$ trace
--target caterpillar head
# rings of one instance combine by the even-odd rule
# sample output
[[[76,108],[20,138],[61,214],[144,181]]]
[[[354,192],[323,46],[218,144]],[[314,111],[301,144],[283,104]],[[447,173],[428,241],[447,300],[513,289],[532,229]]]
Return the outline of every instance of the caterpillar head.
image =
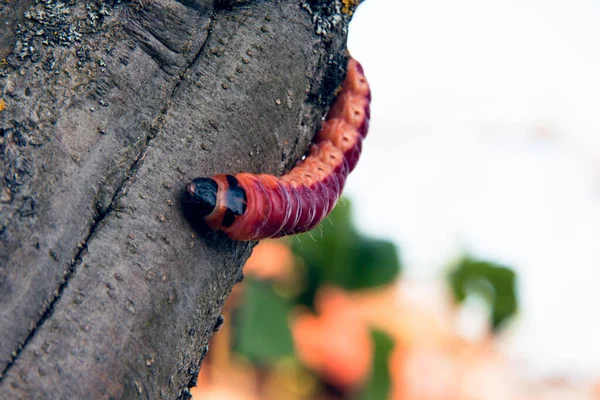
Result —
[[[184,197],[185,208],[188,215],[193,220],[203,219],[206,224],[212,229],[223,230],[232,226],[239,216],[243,215],[246,211],[247,205],[247,195],[245,189],[239,185],[237,178],[232,175],[219,174],[209,178],[197,178],[188,184]]]
[[[204,217],[212,213],[216,206],[217,202],[217,196],[218,186],[217,182],[209,178],[196,178],[187,185],[185,196],[185,202],[194,208],[195,214],[200,217]]]

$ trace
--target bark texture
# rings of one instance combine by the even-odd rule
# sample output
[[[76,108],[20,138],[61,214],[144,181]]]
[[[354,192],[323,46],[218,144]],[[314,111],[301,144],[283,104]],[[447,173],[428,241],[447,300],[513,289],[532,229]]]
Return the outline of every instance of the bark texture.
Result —
[[[0,116],[0,398],[187,398],[224,302],[237,279],[254,243],[235,242],[218,233],[194,231],[182,213],[179,199],[188,181],[198,176],[245,171],[281,174],[304,154],[345,72],[345,45],[350,1],[137,0],[133,1],[0,0],[0,95],[5,104]]]

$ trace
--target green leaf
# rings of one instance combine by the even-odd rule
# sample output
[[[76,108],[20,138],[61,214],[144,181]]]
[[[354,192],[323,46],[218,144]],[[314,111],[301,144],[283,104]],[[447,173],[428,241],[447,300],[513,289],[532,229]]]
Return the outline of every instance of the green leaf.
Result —
[[[375,351],[371,379],[362,393],[359,399],[366,400],[385,400],[389,399],[391,387],[391,383],[389,367],[389,360],[395,346],[394,340],[386,334],[376,330],[371,333]]]
[[[285,357],[293,356],[294,352],[292,337],[288,323],[288,317],[291,305],[287,300],[277,295],[268,284],[259,281],[248,277],[244,282],[244,293],[241,307],[236,314],[235,329],[235,351],[247,357],[258,365],[271,364]]]
[[[351,290],[369,288],[387,285],[396,279],[400,271],[401,265],[395,245],[388,241],[370,238],[358,233],[351,220],[351,206],[349,200],[341,200],[326,220],[318,227],[309,233],[298,235],[297,240],[292,237],[290,244],[295,254],[303,259],[306,270],[306,278],[307,287],[300,300],[304,304],[311,305],[317,288],[325,283],[331,284]]]
[[[397,278],[400,270],[400,263],[396,248],[394,244],[390,242],[382,240],[365,238],[361,237],[349,252],[354,254],[353,261],[348,267],[355,269],[344,275],[353,278],[344,286],[350,289],[357,289],[384,286],[390,283]]]
[[[468,257],[464,257],[451,272],[449,276],[449,281],[455,298],[459,303],[464,301],[468,295],[476,295],[480,296],[488,303],[491,308],[491,325],[494,330],[499,330],[502,324],[516,313],[518,309],[518,304],[516,292],[516,275],[512,269],[508,267],[490,262],[477,260]]]

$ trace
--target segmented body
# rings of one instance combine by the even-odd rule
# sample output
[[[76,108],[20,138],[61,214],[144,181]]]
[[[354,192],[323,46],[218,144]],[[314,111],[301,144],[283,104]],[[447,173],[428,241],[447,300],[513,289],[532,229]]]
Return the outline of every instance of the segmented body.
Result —
[[[370,89],[360,64],[352,58],[348,61],[347,74],[334,103],[328,113],[321,129],[316,135],[308,156],[302,160],[288,173],[280,177],[264,174],[239,173],[235,175],[217,175],[210,178],[197,178],[187,186],[187,202],[196,207],[198,213],[211,228],[221,230],[234,240],[252,240],[289,235],[308,231],[321,222],[333,209],[342,192],[348,175],[355,167],[361,152],[362,142],[367,133],[370,115]]]

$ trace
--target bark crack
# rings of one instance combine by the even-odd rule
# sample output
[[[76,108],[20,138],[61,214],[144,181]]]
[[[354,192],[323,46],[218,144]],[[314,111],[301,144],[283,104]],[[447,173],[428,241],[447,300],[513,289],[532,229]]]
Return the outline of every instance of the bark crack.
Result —
[[[141,165],[142,165],[149,147],[156,137],[162,126],[162,122],[157,124],[153,124],[138,155],[130,166],[127,173],[114,193],[108,206],[94,217],[87,235],[83,241],[78,245],[79,249],[69,266],[65,275],[54,296],[48,303],[41,316],[24,341],[18,348],[11,353],[11,357],[5,368],[0,373],[0,385],[2,384],[5,377],[18,360],[21,354],[45,323],[53,314],[55,306],[62,297],[83,258],[84,253],[101,223],[114,211],[118,211],[117,204],[126,187],[134,180]],[[211,12],[210,19],[207,29],[207,36],[192,60],[180,74],[180,78],[173,88],[172,92],[166,100],[163,108],[158,114],[154,121],[164,121],[164,117],[170,108],[172,100],[183,82],[188,71],[197,61],[203,53],[206,45],[209,42],[215,21],[214,16],[217,9],[213,8]]]

